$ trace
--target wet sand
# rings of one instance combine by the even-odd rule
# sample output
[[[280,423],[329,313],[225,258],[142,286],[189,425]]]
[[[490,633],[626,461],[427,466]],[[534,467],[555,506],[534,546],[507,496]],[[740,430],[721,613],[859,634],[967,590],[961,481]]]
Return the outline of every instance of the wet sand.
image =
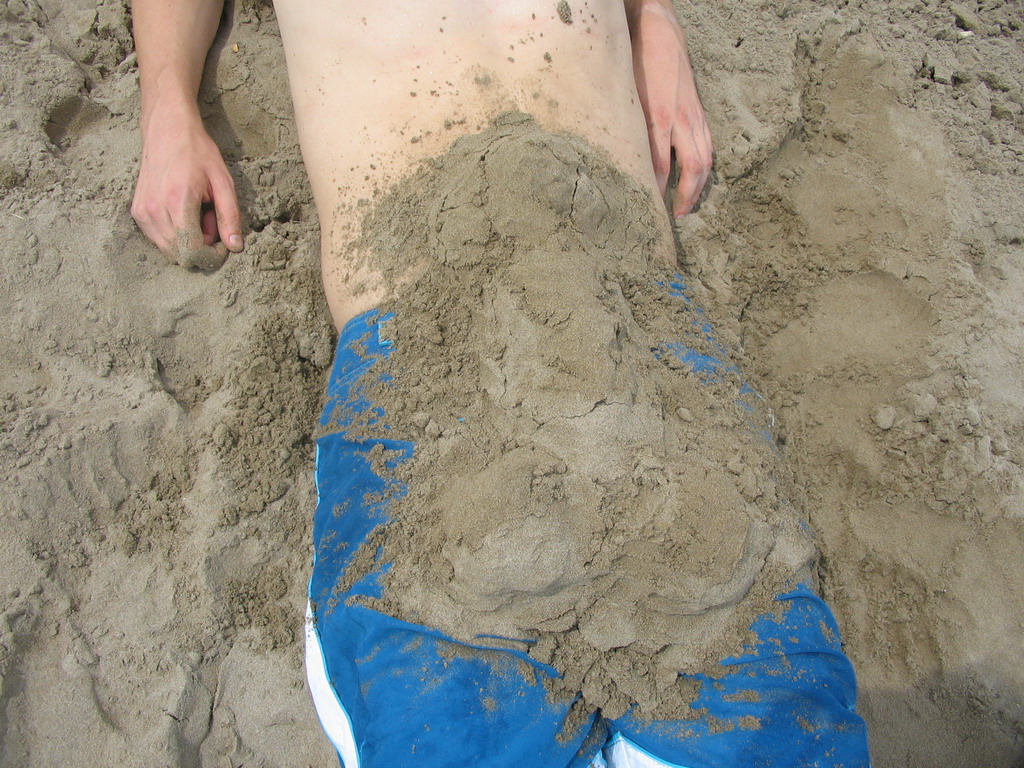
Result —
[[[384,595],[370,605],[397,618],[433,627],[464,642],[520,650],[558,669],[571,697],[583,690],[582,706],[617,719],[636,701],[645,716],[663,720],[690,717],[695,690],[678,673],[717,673],[718,661],[742,654],[754,618],[775,611],[774,598],[807,577],[815,552],[801,509],[790,503],[789,472],[771,437],[771,410],[741,377],[682,278],[664,262],[675,249],[658,200],[590,145],[575,137],[548,133],[526,114],[508,113],[454,143],[450,150],[375,200],[352,247],[383,279],[388,297],[380,309],[381,332],[391,342],[387,359],[378,359],[350,385],[376,407],[355,421],[345,406],[326,428],[363,441],[378,473],[386,479],[389,522],[366,541],[346,571],[334,575],[335,593],[312,596],[330,614],[338,593],[387,564]],[[341,515],[378,502],[376,493],[346,498]],[[394,439],[416,445],[411,459],[397,463]]]

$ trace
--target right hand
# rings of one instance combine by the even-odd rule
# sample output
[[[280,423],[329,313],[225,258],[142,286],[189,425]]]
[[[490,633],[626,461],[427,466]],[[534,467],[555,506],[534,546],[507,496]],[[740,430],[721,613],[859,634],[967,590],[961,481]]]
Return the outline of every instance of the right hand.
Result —
[[[713,144],[703,108],[697,92],[688,53],[685,34],[678,22],[671,0],[639,0],[632,34],[633,60],[638,93],[647,122],[654,171],[662,196],[666,193],[673,152],[680,171],[678,184],[674,192],[673,215],[677,218],[690,213],[698,201],[711,172],[713,157]]]
[[[171,110],[169,115],[155,111],[149,115],[143,131],[143,148],[139,175],[131,210],[133,217],[144,234],[170,259],[183,266],[211,270],[219,269],[230,252],[242,251],[241,218],[233,181],[218,148],[203,127],[198,115],[185,114],[180,110]]]

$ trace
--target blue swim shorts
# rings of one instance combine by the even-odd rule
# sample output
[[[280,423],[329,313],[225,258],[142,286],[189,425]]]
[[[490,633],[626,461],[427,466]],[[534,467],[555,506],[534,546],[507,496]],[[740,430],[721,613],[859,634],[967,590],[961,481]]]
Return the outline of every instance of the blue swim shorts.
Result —
[[[341,430],[317,439],[316,469],[318,500],[314,521],[315,554],[306,626],[307,674],[318,715],[345,768],[688,768],[818,766],[864,767],[869,764],[865,723],[855,712],[856,684],[852,665],[842,651],[837,623],[825,603],[803,584],[777,598],[778,610],[753,622],[756,641],[739,656],[723,660],[714,677],[693,675],[701,684],[692,720],[650,722],[629,711],[622,717],[608,720],[598,713],[567,727],[574,700],[552,695],[542,681],[559,673],[521,652],[461,643],[429,627],[405,622],[372,609],[352,598],[382,596],[379,570],[340,590],[339,579],[369,536],[388,518],[388,490],[390,480],[375,473],[368,453],[379,444],[399,461],[413,454],[412,442],[387,439],[350,439],[343,427],[375,408],[358,382],[394,348],[379,330],[385,316],[373,311],[352,320],[341,333],[321,423],[339,425]],[[680,341],[665,348],[695,369],[723,364],[719,360],[701,357]],[[685,300],[685,286],[674,282],[665,288]]]

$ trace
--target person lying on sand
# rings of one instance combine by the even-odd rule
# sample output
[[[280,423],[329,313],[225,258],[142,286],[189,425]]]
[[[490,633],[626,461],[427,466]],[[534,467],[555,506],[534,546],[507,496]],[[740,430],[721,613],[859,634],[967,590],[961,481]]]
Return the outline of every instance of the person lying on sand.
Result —
[[[684,35],[669,1],[614,3],[615,18],[602,3],[580,6],[572,23],[561,22],[556,4],[517,2],[474,6],[453,0],[404,8],[400,14],[343,4],[311,14],[297,3],[275,3],[285,47],[304,156],[319,211],[333,211],[366,197],[446,147],[455,137],[514,105],[541,118],[549,130],[571,130],[612,153],[622,168],[664,194],[673,151],[681,168],[673,210],[680,217],[694,207],[710,173],[713,145],[691,72]],[[218,246],[220,258],[243,247],[241,218],[231,178],[217,148],[204,129],[195,99],[205,57],[217,29],[221,2],[195,0],[179,3],[134,2],[133,15],[140,67],[143,152],[132,213],[144,233],[170,258],[192,264],[219,258],[203,249]],[[352,227],[352,212],[324,217],[322,249],[325,261],[325,287],[337,326],[374,300],[352,303],[339,279],[333,242]],[[639,43],[631,48],[626,25]],[[655,79],[642,76],[645,71],[660,73]]]
[[[300,142],[320,218],[323,283],[339,339],[317,450],[316,551],[307,624],[307,673],[319,717],[346,768],[412,766],[670,766],[868,764],[864,724],[854,711],[856,685],[831,612],[800,578],[806,536],[774,489],[777,455],[762,425],[763,405],[732,365],[674,266],[671,220],[662,206],[673,156],[680,169],[671,211],[678,217],[692,211],[711,171],[712,143],[689,63],[685,37],[669,0],[511,0],[499,3],[432,0],[401,5],[344,2],[316,7],[280,0],[275,5],[285,49]],[[196,100],[203,62],[220,20],[219,0],[134,0],[133,11],[142,97],[143,153],[132,213],[147,236],[175,262],[212,270],[244,246],[241,219],[229,171],[201,123]],[[742,618],[747,643],[719,644]]]

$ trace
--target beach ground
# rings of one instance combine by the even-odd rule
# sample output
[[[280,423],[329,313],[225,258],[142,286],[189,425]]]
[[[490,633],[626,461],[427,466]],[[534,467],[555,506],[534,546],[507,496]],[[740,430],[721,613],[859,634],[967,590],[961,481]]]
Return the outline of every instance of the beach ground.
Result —
[[[215,273],[187,272],[168,263],[135,228],[128,211],[138,160],[138,94],[126,4],[120,0],[10,0],[0,16],[0,315],[8,332],[0,348],[0,465],[7,480],[0,502],[0,765],[329,765],[334,758],[313,714],[302,672],[303,613],[311,553],[312,435],[334,340],[319,288],[317,219],[301,163],[273,10],[263,4],[239,3],[214,47],[200,97],[204,115],[235,176],[249,231],[248,248]],[[912,0],[748,2],[696,0],[680,8],[717,149],[715,177],[704,204],[678,227],[685,271],[743,368],[776,409],[781,440],[821,547],[820,579],[858,673],[876,766],[1018,766],[1024,754],[1022,402],[1024,207],[1024,13],[1019,2]]]

